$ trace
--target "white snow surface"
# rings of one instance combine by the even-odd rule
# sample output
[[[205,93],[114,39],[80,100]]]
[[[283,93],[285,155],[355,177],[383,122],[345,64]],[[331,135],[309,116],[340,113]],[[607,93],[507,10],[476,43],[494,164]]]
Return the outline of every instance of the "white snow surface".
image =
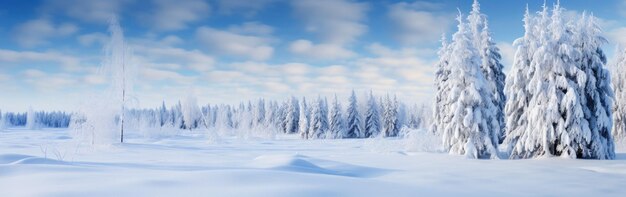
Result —
[[[518,160],[475,160],[440,152],[425,144],[434,142],[433,137],[413,135],[407,139],[390,138],[323,140],[301,140],[298,135],[277,135],[275,139],[243,139],[223,137],[218,142],[209,142],[201,132],[181,134],[163,139],[145,139],[139,135],[129,134],[126,143],[107,146],[78,144],[65,129],[30,130],[15,128],[0,131],[0,196],[220,196],[465,196],[623,196],[626,191],[626,154],[622,145],[618,150],[616,160],[579,160],[554,157],[549,158]]]

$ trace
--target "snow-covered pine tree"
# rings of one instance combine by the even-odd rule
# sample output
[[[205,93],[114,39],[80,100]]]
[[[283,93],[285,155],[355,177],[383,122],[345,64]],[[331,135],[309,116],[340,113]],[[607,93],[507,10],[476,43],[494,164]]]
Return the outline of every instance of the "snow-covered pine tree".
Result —
[[[393,137],[397,136],[399,132],[397,102],[395,98],[393,102],[388,94],[387,94],[383,103],[384,108],[383,109],[383,133],[384,137]]]
[[[290,101],[286,100],[280,105],[279,109],[277,113],[276,121],[278,124],[278,130],[284,133],[288,132],[287,131],[287,118],[289,111],[289,102]]]
[[[452,114],[451,121],[447,123],[443,126],[443,146],[452,154],[458,154],[465,155],[469,158],[498,158],[497,143],[497,133],[499,125],[493,124],[489,124],[490,121],[496,121],[495,112],[495,107],[491,101],[489,96],[488,85],[482,72],[479,52],[473,46],[471,40],[471,33],[461,15],[459,13],[458,22],[458,30],[453,36],[452,42],[450,45],[451,53],[449,61],[450,70],[449,83],[452,88],[449,96],[445,102],[450,104]]]
[[[364,132],[361,125],[362,121],[361,120],[361,116],[358,110],[358,106],[356,94],[355,93],[353,89],[351,95],[349,99],[349,104],[347,110],[347,121],[346,119],[347,126],[344,138],[355,138],[360,137],[360,134]]]
[[[471,30],[474,47],[478,50],[481,57],[481,68],[487,82],[489,94],[491,101],[496,107],[497,122],[491,122],[488,124],[497,124],[500,128],[498,132],[499,140],[500,144],[504,139],[505,134],[504,130],[505,126],[504,121],[504,109],[506,101],[504,92],[505,80],[505,75],[503,72],[503,66],[501,62],[501,55],[499,49],[493,41],[488,25],[487,17],[480,12],[480,5],[477,0],[474,0],[473,6],[469,16],[468,15],[469,26]]]
[[[6,122],[4,115],[2,112],[2,110],[0,110],[0,131],[2,131],[6,126],[5,122]]]
[[[265,112],[266,114],[265,105],[265,100],[263,99],[259,99],[257,104],[256,107],[255,105],[256,109],[254,113],[255,120],[254,121],[254,125],[258,127],[263,126],[265,122]]]
[[[310,119],[309,112],[309,107],[307,104],[306,99],[307,98],[303,97],[300,103],[299,120],[299,132],[302,138],[306,139],[308,138],[309,122],[309,117]]]
[[[613,127],[612,134],[615,139],[620,141],[626,139],[626,50],[618,47],[614,64],[612,69],[613,73],[612,77],[614,92],[615,90],[615,102],[613,106]]]
[[[594,16],[583,13],[583,17],[576,23],[574,27],[578,31],[573,31],[575,35],[575,49],[580,50],[581,58],[578,62],[580,69],[585,73],[574,73],[576,77],[586,78],[586,80],[578,79],[577,83],[586,82],[582,91],[584,100],[580,101],[584,111],[584,117],[589,123],[589,125],[581,125],[590,129],[591,136],[585,133],[581,133],[576,135],[582,135],[581,148],[577,154],[578,158],[612,159],[615,158],[613,137],[611,133],[612,123],[612,105],[614,93],[611,87],[611,80],[609,71],[605,68],[607,60],[601,46],[609,42],[605,38],[601,36],[601,30]],[[579,76],[586,74],[586,77]]]
[[[37,116],[37,112],[32,109],[34,108],[30,107],[29,108],[26,118],[26,128],[31,130],[38,129],[39,129],[40,125],[40,123]]]
[[[326,132],[328,131],[328,119],[327,113],[325,107],[324,100],[320,97],[318,97],[318,98],[311,107],[313,107],[312,108],[309,131],[308,134],[309,134],[308,138],[313,139],[319,139],[324,137]]]
[[[450,74],[449,62],[450,56],[450,48],[445,36],[443,34],[441,39],[442,45],[438,52],[439,58],[437,65],[437,69],[435,73],[435,82],[436,90],[433,111],[434,120],[430,129],[432,133],[439,134],[443,132],[445,124],[450,121],[451,116],[451,112],[449,110],[449,103],[446,103],[450,94],[449,76]]]
[[[404,122],[406,112],[405,111],[405,106],[404,104],[399,102],[397,98],[397,95],[394,95],[393,102],[394,103],[392,103],[395,109],[395,127],[396,131],[395,132],[397,136],[404,125],[405,123],[405,120]]]
[[[165,105],[165,103],[163,100],[162,105],[159,109],[159,122],[161,127],[167,126],[166,125],[167,123],[169,118],[169,114]]]
[[[295,133],[298,131],[299,113],[300,113],[299,104],[298,100],[294,97],[292,96],[290,100],[288,101],[288,105],[286,113],[286,133]]]
[[[336,95],[335,94],[330,111],[329,118],[330,123],[329,128],[329,134],[328,138],[342,138],[346,136],[345,131],[342,109]]]
[[[277,119],[278,105],[277,103],[273,101],[269,101],[267,106],[266,109],[265,120],[264,125],[270,126],[275,128],[278,123],[277,124]]]
[[[367,107],[367,111],[365,119],[365,129],[364,136],[362,136],[366,138],[373,137],[377,137],[379,134],[381,130],[381,122],[380,118],[379,107],[374,96],[372,92],[370,91]]]
[[[197,126],[197,122],[201,117],[200,109],[199,109],[195,95],[194,94],[190,92],[185,101],[183,106],[182,107],[182,113],[183,123],[184,129],[189,129],[190,131]]]
[[[535,73],[529,64],[532,62],[534,52],[538,46],[536,36],[535,24],[536,18],[530,14],[528,7],[526,7],[523,21],[525,31],[524,36],[515,40],[513,44],[516,48],[516,52],[514,58],[514,62],[506,79],[505,88],[505,92],[507,100],[505,107],[505,120],[506,130],[505,139],[503,143],[507,147],[507,152],[511,152],[513,147],[528,128],[528,107],[531,95],[527,86],[529,82],[529,77]]]

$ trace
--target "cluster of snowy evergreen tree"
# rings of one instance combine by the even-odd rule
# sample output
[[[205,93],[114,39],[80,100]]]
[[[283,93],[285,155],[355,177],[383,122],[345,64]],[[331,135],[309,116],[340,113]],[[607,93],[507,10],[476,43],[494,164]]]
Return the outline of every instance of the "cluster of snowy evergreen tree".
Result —
[[[527,12],[524,19],[526,30],[525,36],[516,41],[517,51],[510,79],[507,83],[506,93],[511,96],[507,104],[507,137],[505,142],[512,158],[527,158],[550,155],[577,158],[610,159],[615,158],[613,139],[611,134],[612,120],[612,101],[613,94],[609,72],[604,68],[607,61],[601,46],[606,43],[597,24],[595,17],[584,14],[578,18],[569,18],[563,14],[564,10],[557,4],[550,10],[544,5],[543,10],[534,15]]]
[[[128,128],[134,130],[162,128],[166,128],[183,130],[206,129],[217,131],[224,134],[241,135],[246,135],[247,132],[256,131],[270,132],[275,131],[288,134],[298,134],[305,139],[367,138],[380,136],[387,137],[400,136],[402,127],[415,129],[424,127],[430,120],[430,110],[423,104],[420,108],[416,105],[409,108],[403,103],[399,102],[395,96],[376,97],[370,92],[367,97],[367,102],[363,107],[353,91],[347,102],[347,108],[343,107],[342,102],[335,96],[330,104],[327,98],[321,96],[308,103],[306,98],[299,99],[291,97],[282,102],[260,99],[254,102],[250,101],[236,105],[206,105],[201,107],[197,105],[195,99],[189,98],[169,108],[163,103],[161,107],[154,109],[130,109],[126,113]]]
[[[0,128],[11,127],[26,127],[30,129],[47,128],[67,128],[70,122],[71,118],[71,114],[66,112],[58,111],[53,111],[49,112],[43,111],[35,111],[31,109],[27,112],[18,113],[12,112],[8,112],[2,113],[0,110]]]
[[[596,18],[585,13],[576,17],[567,17],[558,3],[550,10],[546,5],[536,14],[531,14],[528,9],[524,17],[525,35],[515,41],[516,52],[514,62],[506,81],[502,71],[498,49],[491,40],[486,18],[480,11],[478,2],[474,1],[472,10],[466,21],[459,15],[458,31],[454,34],[450,43],[444,42],[439,54],[440,58],[436,75],[436,85],[437,91],[432,130],[442,135],[445,148],[451,153],[462,154],[472,158],[498,158],[498,145],[502,143],[512,159],[546,156],[558,156],[574,158],[611,159],[615,158],[612,131],[612,117],[618,123],[624,119],[623,115],[612,116],[613,91],[609,72],[605,69],[606,57],[601,46],[607,42],[601,35]],[[618,89],[622,86],[623,71],[615,82]],[[614,136],[623,131],[624,125],[616,124],[619,129],[613,130]],[[616,111],[622,110],[618,102]]]

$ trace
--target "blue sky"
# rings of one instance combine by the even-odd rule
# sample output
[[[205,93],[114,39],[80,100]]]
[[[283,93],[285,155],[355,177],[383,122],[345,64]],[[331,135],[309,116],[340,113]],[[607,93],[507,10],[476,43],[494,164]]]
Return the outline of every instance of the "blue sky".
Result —
[[[432,100],[432,76],[440,34],[454,32],[457,8],[467,14],[471,6],[471,0],[419,1],[289,0],[137,0],[2,0],[0,6],[0,110],[23,111],[30,107],[48,110],[72,110],[83,100],[106,87],[106,80],[101,75],[102,49],[108,38],[107,28],[110,16],[117,15],[134,54],[133,62],[138,66],[134,95],[138,107],[153,107],[165,100],[168,105],[186,96],[190,89],[194,90],[200,103],[232,103],[262,97],[280,100],[289,96],[311,96],[337,94],[344,99],[352,88],[362,92],[370,89],[379,94],[389,93],[396,94],[404,101],[419,103]],[[493,35],[504,56],[505,67],[509,66],[514,50],[509,44],[522,34],[522,17],[526,4],[535,12],[543,4],[542,0],[523,1],[481,0],[482,13],[487,14]],[[610,43],[605,48],[610,54],[617,43],[626,43],[626,0],[589,1],[585,0],[561,0],[562,7],[577,13],[587,10],[599,18]]]

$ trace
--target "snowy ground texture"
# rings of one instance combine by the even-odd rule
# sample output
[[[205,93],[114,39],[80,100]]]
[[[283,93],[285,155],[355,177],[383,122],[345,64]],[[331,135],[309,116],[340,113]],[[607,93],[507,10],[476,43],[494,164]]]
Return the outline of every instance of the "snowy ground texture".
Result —
[[[200,134],[179,135],[175,137],[147,140],[131,135],[125,144],[106,146],[89,146],[77,144],[65,130],[38,130],[11,129],[0,132],[0,196],[227,196],[470,196],[626,196],[626,154],[621,147],[616,160],[609,161],[550,158],[526,160],[471,160],[430,150],[418,143],[429,143],[423,139],[404,140],[396,139],[301,140],[294,136],[277,136],[276,140],[226,138],[210,143]]]

